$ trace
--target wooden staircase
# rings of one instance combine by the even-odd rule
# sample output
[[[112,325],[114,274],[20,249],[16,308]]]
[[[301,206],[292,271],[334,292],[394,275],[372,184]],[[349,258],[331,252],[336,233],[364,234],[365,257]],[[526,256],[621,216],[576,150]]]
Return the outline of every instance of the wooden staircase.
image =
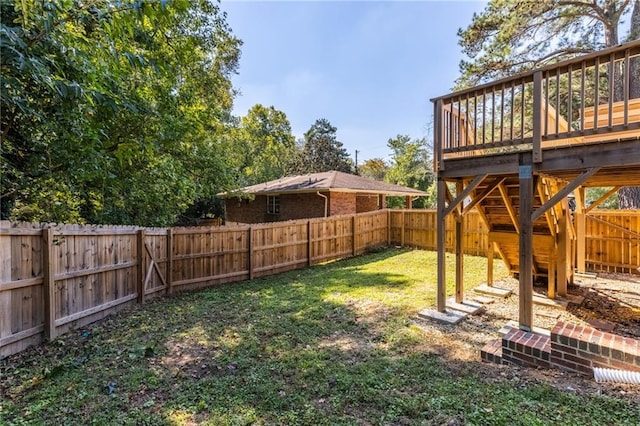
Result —
[[[486,179],[476,187],[471,196],[472,202],[468,205],[474,205],[489,230],[489,241],[512,275],[518,274],[519,268],[519,228],[518,224],[520,197],[519,179],[516,174]],[[533,277],[552,277],[549,281],[548,297],[555,297],[557,290],[562,296],[566,291],[566,283],[571,281],[573,266],[573,243],[575,237],[568,200],[564,199],[533,222]],[[539,176],[535,185],[535,194],[533,203],[534,211],[542,206],[564,186],[564,182],[553,177]],[[494,254],[490,252],[490,258]]]

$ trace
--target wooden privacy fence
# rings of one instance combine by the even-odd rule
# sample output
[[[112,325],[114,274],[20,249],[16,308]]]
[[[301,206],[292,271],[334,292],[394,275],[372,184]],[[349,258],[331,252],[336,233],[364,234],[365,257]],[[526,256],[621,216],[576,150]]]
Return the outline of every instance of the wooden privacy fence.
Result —
[[[428,250],[437,250],[437,215],[435,210],[389,210],[390,219],[389,224],[391,242],[397,245]],[[464,223],[463,250],[467,254],[481,256],[486,256],[488,248],[488,229],[477,212],[471,211],[463,217]],[[450,251],[454,251],[455,239],[455,220],[453,215],[448,215],[445,222],[446,236],[446,248]]]
[[[640,210],[593,210],[586,215],[585,244],[585,262],[588,270],[628,273],[640,273]]]
[[[371,247],[391,244],[430,250],[436,250],[436,213],[432,210],[385,210],[355,215],[235,227],[149,228],[79,225],[48,225],[0,222],[0,356],[7,356],[46,339],[51,339],[71,329],[88,324],[126,307],[163,294],[276,274],[321,262],[361,254]],[[593,211],[587,217],[586,228],[587,265],[592,269],[635,273],[640,263],[640,211]],[[477,213],[471,212],[465,216],[464,250],[466,254],[485,255],[488,247],[486,227]],[[446,225],[447,248],[453,249],[454,241],[452,218]]]
[[[205,227],[158,229],[130,227],[63,225],[49,225],[0,222],[0,357],[19,352],[29,346],[98,320],[127,306],[167,293],[275,274],[321,262],[364,253],[370,247],[387,244],[387,210],[357,215],[235,227]]]

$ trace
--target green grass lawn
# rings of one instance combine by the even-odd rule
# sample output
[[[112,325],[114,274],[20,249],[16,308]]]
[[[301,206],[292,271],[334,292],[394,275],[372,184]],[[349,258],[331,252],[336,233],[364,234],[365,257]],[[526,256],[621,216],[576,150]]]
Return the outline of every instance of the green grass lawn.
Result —
[[[451,369],[452,359],[425,350],[425,330],[413,323],[417,310],[435,304],[436,253],[394,249],[267,278],[219,287],[152,302],[0,362],[1,383],[0,424],[230,424],[234,425],[255,424],[452,424],[506,425],[565,424],[640,424],[640,408],[622,400],[560,391],[548,385],[507,379],[490,380],[478,371],[491,367],[476,361]],[[465,272],[468,286],[484,281],[486,259],[466,257]],[[496,277],[507,275],[501,265],[496,265]]]

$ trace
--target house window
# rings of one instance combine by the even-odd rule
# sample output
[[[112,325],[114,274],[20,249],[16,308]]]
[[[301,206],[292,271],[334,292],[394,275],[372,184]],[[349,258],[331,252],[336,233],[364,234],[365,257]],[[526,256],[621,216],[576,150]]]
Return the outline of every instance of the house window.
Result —
[[[270,214],[279,214],[280,212],[280,201],[279,196],[275,195],[276,196],[267,196],[267,213]]]

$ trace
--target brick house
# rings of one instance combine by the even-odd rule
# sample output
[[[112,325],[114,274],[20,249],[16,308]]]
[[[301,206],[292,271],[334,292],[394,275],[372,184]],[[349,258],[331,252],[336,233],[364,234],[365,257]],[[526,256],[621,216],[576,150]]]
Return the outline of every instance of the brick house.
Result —
[[[373,180],[337,171],[324,172],[287,177],[239,189],[239,193],[253,195],[253,200],[225,193],[226,223],[258,223],[362,213],[384,208],[386,196],[403,196],[410,200],[414,198],[427,195],[427,193],[415,189]]]

